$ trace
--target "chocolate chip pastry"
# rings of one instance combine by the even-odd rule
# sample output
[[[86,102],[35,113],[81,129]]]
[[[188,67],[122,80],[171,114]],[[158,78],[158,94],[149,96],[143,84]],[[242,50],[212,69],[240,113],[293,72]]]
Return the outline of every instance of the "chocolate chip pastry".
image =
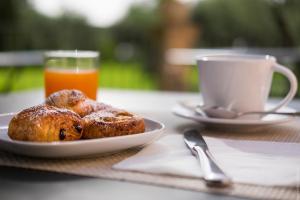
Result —
[[[82,120],[79,115],[71,111],[66,109],[62,109],[51,106],[45,105],[39,105],[24,110],[19,113],[13,117],[9,124],[8,133],[9,137],[14,140],[31,141],[49,142],[58,141],[66,141],[77,140],[81,138],[83,130],[83,125]]]
[[[97,102],[87,98],[81,91],[75,90],[62,90],[57,92],[50,95],[46,100],[46,104],[59,107],[64,108],[70,109],[79,114],[83,119],[84,129],[82,138],[88,139],[97,138],[117,136],[141,133],[145,131],[145,126],[143,118],[123,110],[112,107],[112,106]]]
[[[46,100],[44,104],[32,107],[24,110],[17,114],[10,122],[8,131],[9,137],[16,140],[31,141],[43,141],[47,142],[56,141],[62,141],[77,140],[81,138],[87,139],[108,137],[125,135],[141,133],[145,131],[144,119],[138,116],[123,110],[118,109],[108,105],[94,101],[86,97],[81,91],[75,90],[61,90],[50,95]]]

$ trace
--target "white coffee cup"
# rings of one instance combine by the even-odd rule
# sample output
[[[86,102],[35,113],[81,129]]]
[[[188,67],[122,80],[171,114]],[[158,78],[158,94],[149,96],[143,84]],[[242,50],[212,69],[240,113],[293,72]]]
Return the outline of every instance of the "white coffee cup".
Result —
[[[218,106],[240,112],[255,111],[264,111],[266,102],[269,96],[272,80],[273,72],[277,72],[282,74],[290,81],[290,90],[283,100],[274,107],[266,111],[274,111],[288,104],[292,100],[296,93],[297,89],[297,79],[291,70],[277,63],[275,57],[267,55],[246,55],[239,54],[235,55],[219,55],[199,56],[197,59],[197,63],[199,70],[199,75],[201,92],[203,97],[204,105],[208,107],[213,106]]]

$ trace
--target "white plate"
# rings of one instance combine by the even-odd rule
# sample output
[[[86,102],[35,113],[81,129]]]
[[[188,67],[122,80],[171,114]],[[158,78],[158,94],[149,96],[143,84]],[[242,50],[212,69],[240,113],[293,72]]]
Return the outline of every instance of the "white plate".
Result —
[[[269,125],[277,124],[287,122],[292,120],[296,117],[291,116],[277,115],[272,114],[268,115],[265,116],[260,119],[229,119],[211,118],[203,116],[197,114],[191,110],[184,107],[178,104],[172,110],[173,113],[178,116],[184,118],[193,120],[203,124],[207,126],[216,127],[222,127],[239,128],[258,127]],[[279,110],[282,112],[295,112],[294,108],[285,107]],[[267,103],[266,108],[270,108],[275,106],[271,103]],[[194,103],[189,102],[187,104],[191,105]]]
[[[60,142],[52,142],[48,143],[44,142],[30,142],[11,140],[7,133],[7,127],[11,118],[12,118],[14,114],[2,114],[0,117],[0,149],[14,153],[24,155],[36,157],[58,158],[69,157],[82,157],[106,153],[110,153],[131,148],[141,146],[143,146],[152,142],[159,138],[163,132],[164,126],[162,123],[149,119],[145,119],[146,130],[144,133],[124,136],[110,137],[106,138],[83,140]]]

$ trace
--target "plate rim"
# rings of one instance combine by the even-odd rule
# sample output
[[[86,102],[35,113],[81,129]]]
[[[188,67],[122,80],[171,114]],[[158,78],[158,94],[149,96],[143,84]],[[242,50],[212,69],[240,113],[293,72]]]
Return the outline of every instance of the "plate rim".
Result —
[[[228,125],[237,126],[262,125],[266,125],[277,124],[287,122],[292,120],[296,118],[293,116],[285,116],[281,118],[270,120],[256,120],[258,119],[253,120],[249,119],[245,120],[228,119],[210,118],[209,118],[202,116],[198,116],[196,117],[192,115],[188,116],[179,112],[178,113],[178,109],[184,109],[190,112],[192,112],[190,110],[178,104],[176,104],[172,109],[172,113],[179,117],[192,120],[200,123],[204,123],[218,125]],[[286,108],[293,111],[297,110],[288,106],[284,106],[283,108]],[[268,102],[267,102],[267,104],[273,104]]]
[[[161,131],[161,135],[166,126],[163,123],[156,120],[151,119],[147,117],[143,117],[144,121],[148,121],[159,125],[159,128],[150,131],[146,131],[142,133],[127,135],[118,136],[101,138],[89,139],[83,140],[65,141],[45,142],[24,141],[12,140],[13,139],[7,140],[0,138],[0,142],[4,142],[4,143],[24,146],[37,147],[43,147],[68,146],[77,145],[88,144],[101,143],[109,141],[118,140],[122,138],[131,138],[138,137],[142,135],[150,135],[157,131]],[[0,118],[3,117],[15,115],[17,113],[2,113],[4,114],[0,114]]]

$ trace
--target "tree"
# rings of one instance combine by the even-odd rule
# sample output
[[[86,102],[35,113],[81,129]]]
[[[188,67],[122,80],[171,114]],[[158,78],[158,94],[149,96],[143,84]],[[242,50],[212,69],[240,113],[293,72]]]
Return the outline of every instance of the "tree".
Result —
[[[275,3],[273,1],[261,0],[205,0],[199,2],[194,11],[193,18],[202,28],[203,34],[199,43],[202,46],[218,47],[219,46],[232,46],[232,45],[236,39],[241,39],[245,41],[246,45],[251,46],[257,46],[261,47],[266,46],[282,46],[287,38],[283,36],[281,23],[279,23],[276,16],[282,12],[284,13],[289,12],[283,6],[287,4],[290,4],[288,0],[283,4],[275,7],[281,11],[277,12],[274,12]],[[292,8],[296,11],[297,6]],[[296,15],[294,11],[294,17]]]
[[[156,65],[155,60],[152,56],[153,55],[153,51],[157,50],[156,45],[152,42],[153,38],[153,35],[156,30],[155,29],[159,21],[160,17],[157,13],[156,7],[145,7],[141,5],[134,5],[130,10],[127,16],[116,25],[112,27],[112,33],[117,43],[123,43],[123,42],[132,44],[136,50],[137,54],[135,59],[145,62],[145,66],[148,70],[153,71]]]

